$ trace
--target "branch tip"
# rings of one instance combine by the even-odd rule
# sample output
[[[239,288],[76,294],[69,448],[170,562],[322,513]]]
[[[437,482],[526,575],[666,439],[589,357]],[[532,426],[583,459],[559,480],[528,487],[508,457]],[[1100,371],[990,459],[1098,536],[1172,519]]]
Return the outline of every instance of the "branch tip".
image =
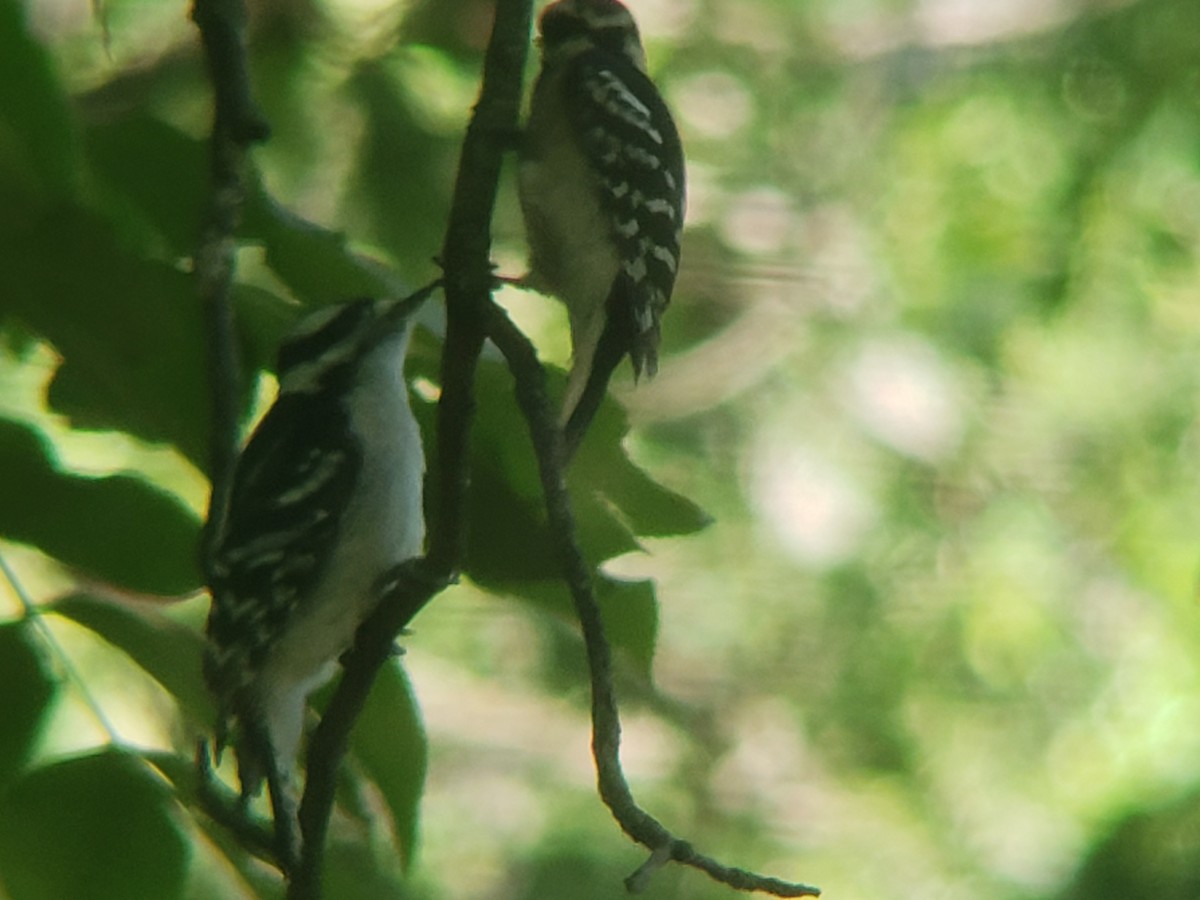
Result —
[[[660,846],[653,851],[650,856],[638,869],[625,879],[624,883],[628,894],[638,894],[644,891],[655,874],[674,859],[674,847],[671,842]]]
[[[565,582],[571,594],[584,639],[592,694],[592,744],[600,795],[622,829],[634,841],[653,850],[649,859],[624,882],[631,894],[644,890],[655,873],[671,861],[697,869],[716,881],[742,891],[759,891],[783,897],[818,896],[819,889],[727,866],[696,851],[690,843],[675,837],[657,820],[637,804],[623,772],[620,757],[620,716],[613,685],[612,656],[595,595],[590,569],[578,543],[573,510],[566,483],[563,433],[558,427],[545,390],[545,375],[532,344],[502,309],[490,300],[487,309],[487,335],[503,354],[514,377],[517,400],[527,424],[536,458],[551,532]]]

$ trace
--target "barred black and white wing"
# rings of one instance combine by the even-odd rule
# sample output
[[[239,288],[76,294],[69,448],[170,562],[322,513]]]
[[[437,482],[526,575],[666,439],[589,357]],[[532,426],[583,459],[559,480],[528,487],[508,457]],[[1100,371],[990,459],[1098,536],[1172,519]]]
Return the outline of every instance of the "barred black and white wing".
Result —
[[[209,619],[205,676],[220,705],[219,739],[241,694],[249,688],[303,600],[320,580],[337,544],[339,529],[361,467],[361,451],[351,435],[346,410],[337,393],[283,394],[261,422],[239,460],[232,491],[229,514],[214,563],[213,604]]]
[[[657,372],[661,317],[670,300],[679,265],[685,191],[683,156],[678,133],[661,95],[646,73],[645,57],[637,26],[628,9],[617,0],[557,0],[545,8],[539,20],[542,67],[535,86],[518,169],[519,192],[530,250],[530,270],[523,280],[528,287],[556,296],[566,305],[571,330],[572,364],[562,402],[565,448],[569,456],[585,432],[603,399],[611,373],[628,353],[636,378]]]
[[[678,269],[685,200],[685,176],[682,150],[676,126],[656,87],[648,77],[624,57],[598,50],[578,55],[567,74],[566,93],[576,101],[565,105],[574,133],[599,183],[599,199],[609,218],[611,238],[617,249],[620,269],[608,299],[608,317],[610,325],[624,334],[635,374],[656,374],[661,318],[670,300]]]
[[[376,579],[420,551],[424,530],[421,496],[424,462],[419,430],[409,405],[402,367],[409,334],[405,308],[396,303],[362,300],[327,308],[305,319],[280,350],[277,368],[281,391],[238,459],[225,521],[221,524],[209,573],[213,597],[203,673],[218,703],[217,744],[224,744],[231,724],[244,794],[255,792],[264,776],[283,786],[293,767],[301,738],[307,696],[332,673],[333,665],[376,602]]]
[[[567,74],[565,91],[574,101],[564,105],[575,136],[597,181],[597,195],[610,228],[609,236],[617,252],[618,269],[606,300],[606,318],[587,380],[565,426],[567,452],[572,453],[602,402],[611,374],[628,353],[636,377],[657,374],[661,319],[669,303],[678,270],[685,201],[685,174],[681,143],[674,123],[654,84],[625,57],[598,50],[578,55]]]

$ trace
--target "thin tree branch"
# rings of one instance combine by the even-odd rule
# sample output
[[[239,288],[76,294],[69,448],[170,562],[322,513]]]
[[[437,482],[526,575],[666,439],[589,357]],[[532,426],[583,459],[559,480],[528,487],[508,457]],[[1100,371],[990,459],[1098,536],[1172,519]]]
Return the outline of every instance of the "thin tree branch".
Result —
[[[210,580],[212,552],[226,515],[233,472],[240,444],[242,377],[232,301],[235,241],[245,194],[244,170],[247,147],[268,137],[269,129],[251,96],[244,43],[246,13],[242,0],[195,0],[191,15],[200,32],[214,93],[214,119],[210,145],[210,193],[194,267],[205,323],[210,405],[210,503],[201,550],[201,561],[206,580]]]
[[[214,90],[216,130],[224,132],[223,136],[241,148],[266,139],[270,132],[269,126],[253,98],[245,49],[245,32],[247,13],[243,0],[195,0],[191,15],[200,32]]]
[[[213,820],[231,833],[239,844],[255,856],[274,865],[279,866],[273,823],[260,821],[249,814],[242,798],[225,787],[213,773],[210,753],[207,741],[202,740],[197,743],[195,763],[197,777],[196,795],[201,807]]]
[[[76,667],[70,655],[62,645],[44,618],[42,609],[34,600],[23,581],[9,563],[5,554],[0,553],[0,572],[20,604],[23,617],[38,634],[55,658],[67,682],[73,686],[111,744],[122,747],[125,743],[90,688],[88,681]]]
[[[483,342],[483,310],[488,303],[493,285],[491,257],[491,225],[503,156],[519,126],[523,72],[528,49],[532,15],[532,0],[497,0],[493,29],[485,58],[480,95],[464,140],[441,259],[445,274],[447,328],[442,360],[442,394],[438,410],[438,442],[435,517],[429,545],[429,560],[435,570],[451,574],[460,566],[465,554],[465,518],[462,514],[469,477],[469,433],[474,413],[474,378]]]
[[[742,891],[760,891],[783,897],[819,896],[819,889],[723,865],[675,836],[636,803],[622,769],[620,758],[620,721],[612,674],[612,657],[591,580],[591,571],[577,543],[574,516],[565,480],[563,439],[546,394],[544,373],[532,344],[499,307],[489,303],[488,336],[503,353],[515,378],[518,402],[527,421],[538,465],[554,548],[581,624],[588,661],[592,698],[593,754],[597,770],[599,794],[623,830],[634,840],[653,851],[650,859],[625,881],[630,893],[644,889],[653,873],[672,860],[701,870],[717,881]]]
[[[484,313],[490,302],[492,280],[490,228],[503,154],[518,126],[523,73],[531,23],[531,0],[498,0],[495,22],[485,60],[480,96],[465,136],[442,257],[448,326],[443,346],[441,395],[437,413],[437,449],[431,461],[432,524],[426,557],[402,565],[380,589],[384,600],[357,632],[355,645],[344,661],[344,673],[311,740],[306,769],[307,779],[300,810],[302,841],[301,861],[288,889],[288,900],[315,900],[320,897],[324,851],[338,775],[354,723],[361,712],[378,671],[391,656],[394,639],[423,606],[453,580],[464,559],[466,527],[465,502],[470,476],[470,434],[475,404],[474,380],[484,339]]]
[[[309,743],[304,794],[300,807],[299,820],[302,837],[300,862],[288,887],[287,900],[317,900],[321,895],[321,882],[327,833],[335,799],[338,776],[354,724],[364,708],[372,686],[380,670],[393,655],[395,638],[427,602],[446,586],[446,581],[430,575],[425,559],[415,559],[401,566],[380,584],[381,603],[357,631],[355,644],[345,658],[343,674]]]
[[[205,327],[210,406],[209,474],[211,487],[209,509],[201,539],[200,564],[206,583],[213,584],[215,550],[226,518],[239,446],[243,380],[232,299],[237,234],[245,195],[246,152],[253,143],[267,139],[270,130],[251,95],[244,40],[246,12],[243,0],[195,0],[191,16],[200,32],[214,94],[214,112],[210,148],[210,191],[199,243],[193,264]],[[263,855],[262,832],[246,817],[244,805],[228,806],[215,792],[207,745],[202,742],[197,751],[199,797],[211,814],[228,824],[236,817],[243,819],[233,831],[254,852]],[[293,863],[295,836],[286,825],[292,819],[277,777],[273,779],[270,792],[276,826],[274,838],[276,858],[286,869]]]

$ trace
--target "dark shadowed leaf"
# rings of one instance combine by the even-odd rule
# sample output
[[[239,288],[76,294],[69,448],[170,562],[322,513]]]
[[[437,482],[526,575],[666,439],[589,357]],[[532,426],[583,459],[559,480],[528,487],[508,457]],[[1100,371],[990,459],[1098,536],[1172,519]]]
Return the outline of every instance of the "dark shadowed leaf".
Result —
[[[658,633],[658,605],[653,583],[649,581],[624,581],[610,578],[601,574],[593,580],[597,601],[610,645],[619,652],[626,654],[638,673],[648,681],[652,678],[652,664]],[[561,582],[550,581],[541,583],[521,585],[521,599],[534,603],[568,623],[571,631],[578,634],[577,618],[567,590]]]
[[[236,878],[248,887],[250,897],[277,898],[282,896],[281,878],[273,868],[265,865],[240,844],[231,830],[209,817],[199,799],[196,765],[193,758],[167,752],[150,752],[143,753],[142,758],[165,777],[174,788],[178,801],[195,811],[195,823],[209,839],[212,853],[222,855],[229,863],[228,870],[219,872],[195,872],[197,862],[192,863],[192,877],[197,882],[223,877]],[[225,897],[224,893],[205,892],[202,885],[198,883],[189,887],[189,898]],[[237,796],[233,788],[219,786],[220,790],[228,791],[229,806],[237,804]],[[269,826],[265,819],[255,817],[255,824],[265,832]]]
[[[1144,897],[1156,900],[1190,900],[1200,895],[1200,857],[1196,837],[1200,830],[1200,800],[1193,785],[1190,791],[1166,803],[1148,803],[1145,808],[1134,808],[1104,827],[1068,886],[1056,900],[1125,900]]]
[[[0,626],[0,681],[4,698],[0,706],[0,789],[9,782],[29,758],[58,691],[58,685],[27,622],[14,622]]]
[[[9,539],[36,546],[48,554],[95,577],[132,590],[160,594],[177,594],[195,589],[200,584],[195,554],[199,523],[176,499],[134,476],[81,477],[57,470],[51,447],[41,434],[22,424],[0,419],[0,523],[0,534]]]
[[[569,473],[569,482],[577,503],[584,503],[588,495],[602,497],[615,508],[634,533],[648,537],[680,536],[695,533],[710,524],[711,519],[697,504],[657,482],[630,460],[620,445],[622,435],[600,428],[588,434],[580,448]],[[607,418],[598,417],[599,424],[607,424]],[[617,404],[610,399],[605,402],[604,407]]]
[[[239,284],[234,289],[238,327],[241,337],[244,369],[248,374],[261,369],[274,370],[278,348],[286,335],[305,312],[305,308],[296,303],[286,301],[276,294],[251,285]]]
[[[367,775],[378,787],[391,813],[402,862],[406,866],[411,863],[418,838],[419,810],[427,766],[427,740],[409,679],[399,664],[390,664],[381,670],[353,733],[352,750]]]
[[[12,316],[50,342],[64,359],[50,390],[50,402],[78,427],[123,430],[149,441],[172,443],[201,467],[207,455],[208,404],[204,388],[204,352],[199,304],[192,278],[180,269],[132,254],[114,239],[112,226],[80,210],[63,210],[31,221],[6,238],[6,263],[0,270],[0,315]]]
[[[472,486],[469,499],[468,544],[466,573],[485,586],[503,585],[507,591],[516,580],[542,580],[558,576],[561,570],[547,526],[542,490],[527,427],[514,399],[512,378],[503,362],[485,360],[480,363],[477,385],[478,404],[473,435]],[[588,559],[598,563],[638,548],[638,543],[611,504],[596,494],[579,493],[576,498],[576,525],[579,542]],[[619,447],[612,452],[622,459]]]
[[[345,88],[364,112],[366,126],[354,183],[350,187],[353,196],[366,210],[375,239],[391,253],[406,272],[421,273],[432,269],[432,259],[440,250],[453,183],[458,137],[431,134],[412,109],[411,99],[377,60],[363,63]]]
[[[90,127],[84,135],[89,160],[99,183],[110,189],[106,201],[114,206],[112,220],[128,227],[132,218],[161,236],[173,257],[190,256],[198,246],[203,211],[208,189],[208,156],[206,143],[144,113],[138,113],[118,120],[106,120]]]
[[[649,681],[652,676],[652,666],[658,634],[658,604],[654,583],[648,580],[626,581],[601,576],[596,579],[597,598],[608,637],[613,646],[626,652],[641,674]]]
[[[75,758],[31,771],[9,786],[0,799],[0,869],[11,900],[140,900],[169,900],[182,894],[188,847],[177,823],[171,793],[159,777],[138,758],[114,749]]]
[[[323,304],[364,296],[379,297],[399,295],[401,288],[392,274],[381,265],[366,260],[350,251],[344,234],[326,229],[307,221],[283,208],[257,189],[248,201],[242,237],[265,246],[267,264],[295,296],[306,303]]]
[[[323,881],[324,896],[331,898],[352,898],[356,900],[406,900],[417,895],[395,871],[389,871],[389,867],[367,844],[333,839],[327,848]]]
[[[208,185],[206,143],[148,115],[138,115],[92,127],[87,134],[88,152],[95,168],[111,190],[109,200],[126,219],[131,215],[163,237],[175,256],[189,256],[197,245]],[[268,264],[297,297],[309,303],[327,303],[363,295],[383,296],[395,287],[385,269],[349,251],[345,236],[296,216],[270,198],[259,183],[250,184],[241,239],[264,246]]]
[[[3,2],[0,6],[0,204],[12,208],[14,199],[46,200],[72,194],[78,182],[77,143],[69,103],[46,52],[31,36],[27,27],[27,4]]]
[[[546,520],[544,502],[528,431],[514,398],[512,378],[503,362],[482,360],[477,380],[478,402],[474,435],[472,481],[468,504],[468,540],[466,573],[483,587],[574,618]],[[704,526],[708,519],[694,504],[656,483],[629,460],[617,439],[602,431],[570,474],[578,539],[586,558],[594,565],[639,548],[635,531],[656,535],[688,534]],[[600,575],[595,582],[613,644],[623,649],[648,677],[657,631],[656,602],[652,584],[609,580]],[[417,332],[409,373],[436,380],[436,350],[430,337]],[[432,406],[417,405],[425,435],[432,434]],[[607,426],[624,428],[624,417],[609,410]],[[556,383],[562,375],[551,370],[550,379]],[[430,457],[430,468],[437,467],[437,457]]]

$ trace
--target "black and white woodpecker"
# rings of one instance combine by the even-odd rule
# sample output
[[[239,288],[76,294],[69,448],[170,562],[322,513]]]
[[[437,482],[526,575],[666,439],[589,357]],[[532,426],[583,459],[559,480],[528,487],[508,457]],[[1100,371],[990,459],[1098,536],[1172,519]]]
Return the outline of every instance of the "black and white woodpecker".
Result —
[[[519,192],[530,251],[530,271],[523,281],[528,286],[559,298],[567,307],[574,355],[562,412],[566,450],[573,452],[604,397],[610,375],[628,353],[635,376],[656,374],[661,317],[670,300],[679,265],[685,201],[684,159],[677,129],[659,91],[647,75],[645,55],[636,24],[628,9],[616,0],[558,0],[544,9],[539,21],[542,68],[535,85],[519,161]]]
[[[376,583],[389,569],[421,553],[424,534],[422,495],[424,460],[419,429],[411,411],[403,367],[411,325],[402,301],[359,300],[322,309],[305,318],[279,349],[277,368],[279,395],[256,428],[236,463],[227,515],[218,524],[208,573],[213,600],[207,626],[204,676],[218,703],[217,748],[230,741],[236,750],[243,798],[257,793],[265,777],[270,783],[278,833],[281,807],[294,815],[293,797],[276,797],[277,787],[287,794],[301,739],[308,695],[332,675],[339,657],[350,645],[357,628],[377,604]]]

